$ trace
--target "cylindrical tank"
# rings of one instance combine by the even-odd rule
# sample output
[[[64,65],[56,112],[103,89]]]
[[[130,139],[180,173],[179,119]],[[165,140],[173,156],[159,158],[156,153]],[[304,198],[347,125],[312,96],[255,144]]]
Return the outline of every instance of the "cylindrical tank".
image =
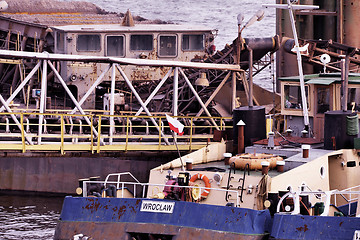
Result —
[[[265,108],[261,106],[255,106],[251,107],[245,106],[247,107],[242,107],[234,109],[233,111],[234,145],[238,145],[238,130],[237,123],[241,120],[246,124],[244,127],[244,142],[245,146],[250,146],[255,141],[267,138],[266,137],[266,127]]]
[[[358,30],[358,28],[360,24],[360,13],[359,15],[360,7],[360,1],[350,0],[346,0],[348,1],[344,1],[344,8],[343,17],[344,31],[343,36],[344,34],[344,41],[343,43],[350,46],[359,48],[360,46],[360,33]]]
[[[352,115],[352,111],[345,111],[339,110],[341,111],[329,111],[325,113],[324,136],[324,149],[329,150],[348,149],[352,149],[354,145],[354,138],[358,136],[356,135],[351,136],[347,135],[347,118],[345,117]]]

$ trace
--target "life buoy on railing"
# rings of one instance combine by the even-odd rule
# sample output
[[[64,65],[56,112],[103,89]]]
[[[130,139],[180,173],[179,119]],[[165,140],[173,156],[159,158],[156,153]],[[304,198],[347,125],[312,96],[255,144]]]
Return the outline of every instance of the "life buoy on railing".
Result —
[[[193,175],[190,180],[190,182],[194,183],[197,180],[201,180],[205,183],[205,187],[206,187],[202,193],[201,196],[201,198],[207,198],[207,197],[210,192],[211,184],[210,185],[210,180],[205,175],[198,173],[194,175]],[[196,198],[195,200],[197,200]]]

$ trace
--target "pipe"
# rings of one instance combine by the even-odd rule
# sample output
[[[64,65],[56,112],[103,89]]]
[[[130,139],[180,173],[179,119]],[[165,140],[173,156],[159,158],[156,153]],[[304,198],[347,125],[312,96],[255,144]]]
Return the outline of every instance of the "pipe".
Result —
[[[38,139],[37,144],[40,145],[41,143],[41,136],[43,129],[43,121],[44,117],[43,113],[45,113],[46,96],[47,88],[47,65],[46,61],[43,61],[43,69],[41,83],[40,102],[40,110],[38,130]]]
[[[174,71],[173,88],[173,116],[177,116],[178,114],[178,83],[179,69],[177,66]]]
[[[115,85],[115,73],[116,67],[115,69],[115,64],[112,64],[111,79],[111,86],[110,103],[110,120],[109,137],[109,144],[112,145],[113,139],[112,137],[114,132],[114,126],[115,124],[113,114],[114,116],[114,108],[115,104],[114,103]]]

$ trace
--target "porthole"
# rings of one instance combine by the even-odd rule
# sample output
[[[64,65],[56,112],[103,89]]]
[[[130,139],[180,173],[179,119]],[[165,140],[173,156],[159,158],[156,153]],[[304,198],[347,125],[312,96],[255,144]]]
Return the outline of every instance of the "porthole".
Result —
[[[320,176],[321,178],[325,178],[325,170],[324,166],[321,166],[320,169]]]

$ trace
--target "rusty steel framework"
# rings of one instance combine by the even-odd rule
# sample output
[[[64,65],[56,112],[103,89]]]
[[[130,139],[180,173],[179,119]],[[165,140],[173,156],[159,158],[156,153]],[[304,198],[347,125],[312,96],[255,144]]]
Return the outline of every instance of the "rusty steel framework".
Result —
[[[47,109],[48,90],[48,68],[51,69],[57,80],[71,99],[76,108],[67,113],[70,115],[77,114],[91,131],[91,143],[96,138],[99,146],[105,144],[104,138],[99,135],[99,128],[95,127],[95,122],[101,124],[101,120],[93,121],[93,119],[81,105],[85,102],[87,97],[91,94],[102,81],[104,76],[104,73],[94,82],[82,99],[77,100],[56,68],[53,62],[62,61],[108,63],[111,73],[110,109],[107,117],[109,121],[108,140],[106,144],[112,145],[116,134],[116,128],[115,119],[120,117],[115,111],[115,97],[116,75],[120,75],[123,79],[141,107],[136,114],[133,115],[134,120],[143,110],[151,124],[161,136],[158,141],[162,141],[169,146],[168,138],[163,132],[161,120],[156,122],[153,113],[149,110],[148,105],[172,74],[173,76],[171,84],[166,85],[173,87],[167,91],[173,91],[172,106],[171,111],[173,115],[179,115],[180,104],[178,104],[181,94],[177,97],[177,92],[181,93],[185,84],[192,93],[197,102],[208,117],[208,124],[219,130],[222,129],[224,122],[218,122],[219,119],[213,118],[207,107],[210,101],[204,103],[188,77],[189,73],[189,69],[197,69],[201,71],[227,71],[227,78],[232,75],[235,76],[232,72],[237,73],[243,73],[239,65],[188,62],[135,59],[70,55],[57,54],[24,52],[0,50],[0,57],[4,59],[13,59],[18,60],[31,59],[38,62],[28,75],[24,79],[7,100],[0,93],[0,100],[3,106],[0,110],[5,110],[11,118],[15,127],[21,132],[22,139],[26,141],[28,145],[34,145],[33,137],[25,129],[23,116],[19,119],[17,115],[29,114],[30,119],[33,112],[36,116],[38,129],[33,132],[37,132],[36,141],[36,145],[41,145],[44,134],[51,126],[46,124],[45,115],[51,112],[60,112],[66,109]],[[121,67],[125,65],[151,66],[155,68],[160,67],[168,67],[169,71],[152,92],[144,101]],[[17,96],[39,70],[41,70],[38,108],[22,109],[14,108],[11,104]],[[64,128],[62,122],[61,127],[61,136],[63,134]],[[64,140],[63,136],[61,138],[62,144]],[[64,122],[63,117],[59,121]]]
[[[324,54],[329,54],[331,61],[326,64],[326,68],[331,71],[337,72],[341,72],[340,64],[342,59],[347,55],[349,56],[349,60],[350,64],[349,69],[350,72],[360,72],[360,49],[350,46],[343,44],[338,43],[331,40],[305,40],[301,39],[300,42],[301,46],[306,47],[306,51],[302,52],[302,56],[304,57],[304,61],[309,63],[315,65],[323,67],[325,63],[322,63],[320,58]],[[294,54],[293,50],[293,39],[288,40],[284,41],[284,48],[286,52]]]
[[[304,74],[310,74],[319,72],[322,68],[319,64],[319,55],[326,53],[330,55],[334,63],[329,65],[328,71],[338,71],[340,66],[336,66],[339,59],[339,55],[347,54],[348,49],[360,49],[360,32],[357,30],[360,23],[360,1],[334,0],[300,0],[295,4],[314,4],[320,7],[316,10],[298,10],[294,12],[299,39],[306,39],[304,45],[309,42],[309,55],[303,57],[311,64],[304,64]],[[277,53],[276,61],[277,77],[297,76],[296,58],[293,54],[289,54],[287,50],[281,48]],[[293,38],[290,22],[287,10],[283,10],[277,9],[277,32],[282,42],[288,38]],[[351,66],[353,72],[359,72],[358,63],[352,61],[357,64]],[[276,0],[277,4],[286,3],[287,0]],[[277,90],[280,90],[278,82]]]

